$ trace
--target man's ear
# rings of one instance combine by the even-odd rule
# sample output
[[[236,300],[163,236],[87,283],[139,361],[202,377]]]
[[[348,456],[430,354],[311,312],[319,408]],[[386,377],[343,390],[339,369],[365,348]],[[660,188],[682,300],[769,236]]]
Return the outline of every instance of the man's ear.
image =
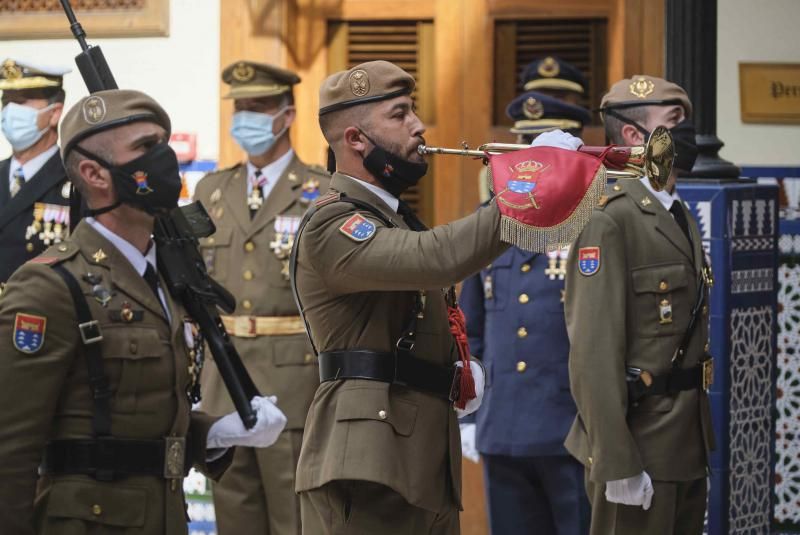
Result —
[[[646,141],[643,133],[638,129],[632,125],[628,124],[624,124],[621,130],[622,138],[624,141],[626,146],[630,146],[643,145]]]
[[[343,135],[343,143],[352,150],[359,153],[364,153],[367,149],[367,145],[365,137],[358,128],[352,126],[345,129]]]
[[[88,159],[84,159],[78,163],[78,171],[84,183],[88,188],[103,190],[110,190],[111,186],[111,177],[109,172],[96,161]]]
[[[53,105],[53,107],[48,124],[52,128],[57,128],[61,117],[63,112],[63,107],[64,107],[63,103],[58,102]]]
[[[296,117],[296,110],[294,106],[290,106],[283,114],[284,118],[284,123],[282,129],[286,129],[290,128],[294,121]]]

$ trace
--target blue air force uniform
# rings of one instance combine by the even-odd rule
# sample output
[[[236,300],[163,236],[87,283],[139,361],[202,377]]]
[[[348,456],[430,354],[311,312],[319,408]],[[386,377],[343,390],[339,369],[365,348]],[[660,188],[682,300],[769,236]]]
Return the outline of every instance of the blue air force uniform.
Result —
[[[484,361],[489,385],[485,392],[482,406],[477,414],[477,449],[483,455],[489,519],[493,535],[540,534],[576,535],[589,532],[589,507],[583,484],[583,467],[567,454],[563,443],[577,411],[569,391],[568,366],[569,343],[564,320],[563,296],[567,249],[547,254],[534,254],[512,247],[482,271],[464,282],[461,297],[461,304],[466,317],[471,352]]]

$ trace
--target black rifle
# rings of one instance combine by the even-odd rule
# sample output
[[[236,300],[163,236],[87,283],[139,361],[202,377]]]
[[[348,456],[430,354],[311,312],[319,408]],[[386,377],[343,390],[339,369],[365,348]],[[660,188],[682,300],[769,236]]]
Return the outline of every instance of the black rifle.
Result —
[[[235,298],[208,275],[204,261],[198,250],[198,238],[207,237],[215,232],[215,227],[201,203],[196,202],[189,205],[173,209],[169,214],[158,216],[155,221],[153,237],[157,247],[158,271],[162,274],[171,295],[182,303],[192,319],[196,322],[213,355],[221,376],[245,427],[252,428],[258,419],[249,401],[260,394],[243,364],[223,325],[217,307],[230,314],[235,309]],[[86,34],[77,20],[68,0],[60,0],[69,21],[70,27],[82,50],[75,60],[90,93],[111,89],[117,89],[117,85],[100,48],[86,44]],[[193,401],[200,399],[194,392]]]

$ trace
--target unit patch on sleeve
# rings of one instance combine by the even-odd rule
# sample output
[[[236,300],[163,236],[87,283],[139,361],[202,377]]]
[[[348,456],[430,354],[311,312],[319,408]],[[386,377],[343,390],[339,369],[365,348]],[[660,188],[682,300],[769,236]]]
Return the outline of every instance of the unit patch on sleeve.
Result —
[[[373,236],[376,230],[376,225],[360,214],[354,214],[338,228],[341,232],[356,242],[362,242],[367,240]]]
[[[587,276],[595,275],[599,270],[601,257],[600,247],[584,247],[579,249],[578,254],[578,267],[581,274]]]
[[[31,354],[36,353],[44,344],[47,319],[44,317],[20,313],[17,313],[15,319],[15,325],[13,333],[13,342],[15,347],[20,351],[24,353]]]

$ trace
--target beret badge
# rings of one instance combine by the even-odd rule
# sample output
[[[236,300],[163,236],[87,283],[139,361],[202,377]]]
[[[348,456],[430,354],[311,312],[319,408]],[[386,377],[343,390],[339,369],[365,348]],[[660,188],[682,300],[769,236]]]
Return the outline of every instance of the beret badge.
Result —
[[[630,93],[635,96],[641,99],[645,98],[653,92],[655,88],[655,84],[650,80],[646,78],[642,77],[638,77],[632,81],[629,87]]]
[[[369,91],[369,79],[367,73],[363,70],[359,69],[351,73],[349,79],[351,92],[356,96],[359,97],[366,95]]]

